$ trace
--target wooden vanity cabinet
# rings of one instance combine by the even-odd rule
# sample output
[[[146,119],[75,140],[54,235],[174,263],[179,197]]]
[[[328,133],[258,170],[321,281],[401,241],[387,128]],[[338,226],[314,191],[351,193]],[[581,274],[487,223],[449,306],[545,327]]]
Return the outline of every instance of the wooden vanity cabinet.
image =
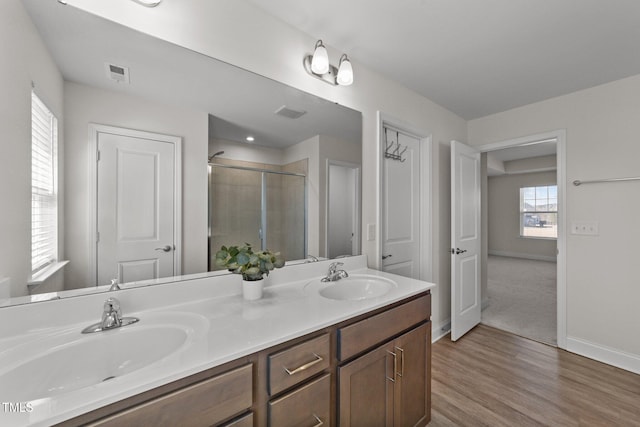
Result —
[[[62,426],[212,426],[231,427],[348,426],[424,426],[430,421],[430,386],[431,294],[425,293],[337,324],[245,357],[112,404],[64,422]]]
[[[430,420],[430,354],[431,324],[428,320],[430,316],[430,296],[425,296],[338,330],[339,335],[340,357],[346,360],[356,354],[360,354],[338,367],[338,422],[341,427],[356,426],[425,426]],[[379,345],[372,350],[369,350],[363,354],[359,352],[370,347],[373,343]],[[407,332],[402,332],[411,326],[415,327]],[[366,334],[367,330],[377,331],[370,334]],[[377,337],[377,341],[370,336]]]

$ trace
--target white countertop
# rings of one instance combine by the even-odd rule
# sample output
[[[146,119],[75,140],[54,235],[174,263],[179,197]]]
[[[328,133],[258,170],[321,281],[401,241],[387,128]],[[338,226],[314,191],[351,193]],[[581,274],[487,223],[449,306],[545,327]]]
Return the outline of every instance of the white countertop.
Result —
[[[0,425],[51,425],[179,379],[254,353],[415,295],[436,287],[432,284],[366,268],[349,269],[349,274],[363,274],[387,277],[398,284],[382,297],[353,301],[332,300],[323,297],[306,285],[312,280],[321,277],[316,275],[300,280],[298,276],[306,276],[308,272],[325,268],[324,261],[314,268],[303,266],[280,276],[285,279],[294,279],[281,284],[273,284],[265,288],[263,300],[245,301],[239,293],[239,276],[225,276],[227,282],[236,281],[228,295],[207,297],[197,296],[195,302],[183,297],[179,303],[135,312],[126,311],[124,302],[127,298],[118,296],[123,304],[123,315],[139,317],[141,322],[125,328],[144,327],[145,319],[169,312],[188,313],[193,325],[187,344],[175,354],[142,369],[81,390],[30,402],[31,412],[6,414],[0,407]],[[47,334],[51,335],[51,329],[33,328],[18,338],[0,336],[0,345],[15,344],[19,345],[41,339]],[[207,283],[198,285],[209,290],[224,278],[206,278]],[[62,328],[73,331],[80,330],[87,325],[85,320]],[[6,396],[0,396],[0,401],[5,401]],[[155,292],[152,287],[146,292]]]

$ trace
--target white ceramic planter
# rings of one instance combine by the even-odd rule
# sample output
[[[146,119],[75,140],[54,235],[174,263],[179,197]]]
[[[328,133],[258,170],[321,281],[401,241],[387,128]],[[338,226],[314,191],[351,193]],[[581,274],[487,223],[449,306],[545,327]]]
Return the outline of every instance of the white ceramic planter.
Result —
[[[248,281],[242,280],[242,286],[243,298],[246,300],[257,300],[262,298],[265,279],[254,281]]]

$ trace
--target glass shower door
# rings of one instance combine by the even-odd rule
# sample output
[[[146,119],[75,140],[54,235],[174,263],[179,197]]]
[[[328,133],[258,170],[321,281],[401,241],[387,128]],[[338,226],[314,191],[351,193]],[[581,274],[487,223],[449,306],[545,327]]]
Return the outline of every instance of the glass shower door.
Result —
[[[215,254],[223,246],[251,244],[255,250],[260,250],[262,244],[261,239],[262,204],[262,173],[257,171],[216,166],[209,166],[209,196],[209,270],[215,270],[219,269],[215,264]]]
[[[297,260],[306,258],[306,223],[305,176],[271,173],[265,173],[266,201],[266,224],[264,236],[266,247],[271,250],[280,252],[286,260]]]

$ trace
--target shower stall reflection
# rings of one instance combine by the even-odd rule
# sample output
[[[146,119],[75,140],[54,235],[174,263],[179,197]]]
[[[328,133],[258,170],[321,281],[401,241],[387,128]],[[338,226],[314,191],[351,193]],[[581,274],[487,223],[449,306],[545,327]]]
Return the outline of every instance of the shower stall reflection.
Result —
[[[209,163],[209,270],[220,269],[215,264],[215,255],[221,246],[251,244],[254,249],[268,249],[281,252],[286,260],[304,259],[307,255],[306,250],[306,178],[304,174],[214,163]]]

